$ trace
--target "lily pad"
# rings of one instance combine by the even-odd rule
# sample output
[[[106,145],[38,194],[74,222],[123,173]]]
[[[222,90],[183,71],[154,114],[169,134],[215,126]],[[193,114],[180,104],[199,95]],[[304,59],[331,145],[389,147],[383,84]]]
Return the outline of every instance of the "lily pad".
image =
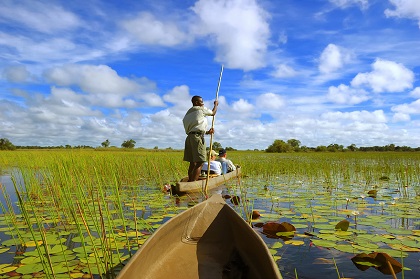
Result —
[[[40,263],[35,263],[33,264],[26,264],[21,266],[15,270],[15,271],[24,275],[27,274],[31,274],[37,272],[39,272],[43,270],[43,265]]]
[[[278,249],[283,247],[283,243],[279,242],[275,242],[271,247],[273,249]]]
[[[9,264],[0,264],[0,274],[4,274],[15,270],[19,267],[17,266],[13,266]]]
[[[288,240],[283,243],[292,245],[296,246],[300,246],[305,244],[304,241],[300,240]]]
[[[325,247],[328,248],[335,247],[337,245],[335,241],[326,240],[318,239],[312,239],[311,242],[317,246]]]
[[[344,219],[345,220],[340,221],[335,227],[336,230],[347,231],[349,227],[350,223],[348,220]]]

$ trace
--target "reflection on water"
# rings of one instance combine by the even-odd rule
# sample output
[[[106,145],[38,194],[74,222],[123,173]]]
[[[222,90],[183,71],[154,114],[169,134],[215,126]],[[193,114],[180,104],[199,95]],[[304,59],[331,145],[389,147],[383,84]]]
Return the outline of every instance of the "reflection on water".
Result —
[[[10,201],[11,199],[14,210],[17,210],[16,199],[16,195],[11,177],[11,174],[4,173],[0,175],[0,185],[2,188],[2,194],[0,194],[0,203],[6,207],[6,199],[10,198]],[[1,215],[2,214],[4,214],[3,209],[4,208],[0,208]]]

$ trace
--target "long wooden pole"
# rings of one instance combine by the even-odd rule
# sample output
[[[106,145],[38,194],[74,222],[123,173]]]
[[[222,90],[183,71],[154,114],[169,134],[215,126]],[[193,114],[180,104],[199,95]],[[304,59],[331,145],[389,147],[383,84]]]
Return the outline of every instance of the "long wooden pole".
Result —
[[[204,192],[205,192],[207,198],[207,193],[208,185],[210,174],[210,163],[211,159],[209,155],[208,157],[208,161],[207,174]],[[221,68],[218,83],[216,91],[216,97],[215,99],[217,102],[218,98],[219,92],[222,76],[224,67],[222,64]],[[212,151],[213,137],[213,132],[210,137],[210,145],[209,154],[210,156]],[[213,115],[212,120],[211,128],[213,129],[214,127],[215,119],[215,115]]]

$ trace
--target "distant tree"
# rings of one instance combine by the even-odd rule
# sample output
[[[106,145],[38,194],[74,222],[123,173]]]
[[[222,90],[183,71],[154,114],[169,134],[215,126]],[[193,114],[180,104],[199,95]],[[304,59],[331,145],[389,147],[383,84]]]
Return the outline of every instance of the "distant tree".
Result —
[[[218,150],[223,148],[221,144],[218,142],[214,142],[212,145],[212,149],[216,151],[218,151]]]
[[[409,151],[412,151],[413,149],[411,147],[405,146],[397,146],[396,148],[395,146],[395,151],[407,151],[405,152]]]
[[[107,138],[106,141],[105,141],[101,143],[102,147],[107,148],[110,146],[110,142]]]
[[[278,153],[291,152],[293,149],[293,147],[289,144],[282,140],[276,139],[266,150],[266,152],[274,153]]]
[[[75,146],[72,148],[77,149],[93,149],[93,147],[85,145],[77,145],[79,146]]]
[[[351,151],[356,151],[357,149],[356,145],[354,144],[350,144],[352,145],[347,146],[347,149]]]
[[[131,139],[129,140],[124,141],[121,145],[121,147],[126,148],[134,148],[136,143],[137,142],[132,139]]]
[[[396,144],[390,144],[388,145],[387,145],[383,148],[387,151],[394,151],[398,148],[394,145]]]
[[[0,150],[14,150],[17,148],[6,138],[1,138],[0,141]]]
[[[317,146],[315,150],[317,152],[326,152],[327,151],[327,147],[322,145],[321,146]]]
[[[295,150],[293,151],[299,151],[299,149],[301,142],[299,140],[295,139],[290,139],[286,142]]]
[[[328,151],[330,152],[334,152],[343,151],[344,147],[343,145],[334,144],[330,144],[327,148]]]
[[[301,152],[309,152],[310,150],[310,148],[306,146],[301,146],[300,149]]]
[[[157,146],[156,146],[152,149],[157,150],[160,148]]]

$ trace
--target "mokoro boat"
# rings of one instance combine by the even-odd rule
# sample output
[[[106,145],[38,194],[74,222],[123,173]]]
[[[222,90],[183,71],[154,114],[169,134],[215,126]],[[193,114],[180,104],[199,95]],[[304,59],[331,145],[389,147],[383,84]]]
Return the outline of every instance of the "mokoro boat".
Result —
[[[116,279],[132,279],[136,278],[161,279],[192,279],[235,278],[271,279],[282,278],[277,265],[263,240],[223,199],[220,194],[215,194],[209,199],[194,206],[172,218],[155,231],[138,251],[134,255],[118,275]]]
[[[201,179],[197,181],[187,182],[189,177],[187,177],[176,183],[172,188],[172,193],[195,192],[204,192],[206,184],[206,179]],[[241,168],[239,167],[234,171],[220,175],[209,178],[207,187],[207,191],[215,188],[234,178],[241,176]]]

